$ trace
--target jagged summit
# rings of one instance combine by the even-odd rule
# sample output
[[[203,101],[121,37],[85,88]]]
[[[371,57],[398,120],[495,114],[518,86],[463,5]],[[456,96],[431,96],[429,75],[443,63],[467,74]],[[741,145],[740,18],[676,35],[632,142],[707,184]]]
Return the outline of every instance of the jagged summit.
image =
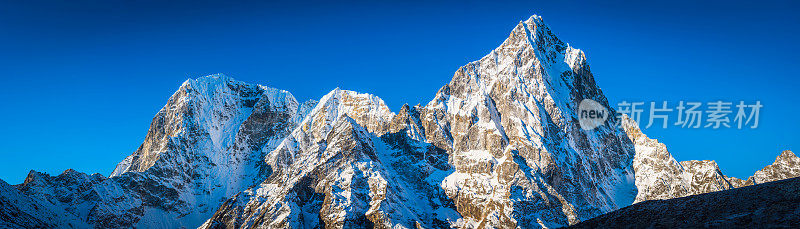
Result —
[[[487,55],[458,69],[450,82],[441,88],[432,101],[425,106],[420,113],[427,140],[437,147],[448,150],[456,172],[445,178],[442,186],[464,218],[461,222],[467,227],[556,227],[570,224],[631,203],[636,191],[633,181],[634,172],[630,164],[634,154],[633,147],[617,122],[612,119],[602,128],[586,132],[577,123],[577,104],[588,97],[607,106],[607,100],[595,83],[592,75],[582,63],[584,54],[558,39],[537,15],[518,24],[503,43]]]
[[[655,139],[651,139],[641,132],[636,122],[626,116],[622,116],[623,127],[636,148],[636,154],[633,163],[636,173],[636,185],[638,190],[635,202],[668,199],[725,190],[767,182],[791,178],[800,176],[800,160],[790,151],[785,151],[778,157],[774,163],[757,172],[745,181],[734,177],[725,176],[715,161],[711,160],[694,160],[677,162],[667,150],[666,146]]]
[[[237,139],[237,135],[254,133],[240,133],[243,124],[258,124],[256,119],[245,122],[254,114],[268,115],[259,112],[278,112],[291,114],[287,121],[298,122],[302,114],[297,114],[308,111],[303,110],[292,94],[286,91],[238,81],[223,74],[215,74],[185,81],[176,93],[172,95],[167,104],[157,113],[144,142],[135,153],[120,163],[111,175],[113,177],[128,171],[143,172],[154,166],[165,153],[180,147],[180,142],[170,141],[166,138],[178,136],[206,141],[209,150],[201,150],[200,153],[215,164],[223,164],[226,156],[213,153],[223,151],[242,143],[235,142],[246,140],[241,138]]]
[[[434,184],[416,185],[404,184],[409,180],[421,181],[418,176],[431,173],[434,169],[428,162],[417,159],[403,160],[406,156],[384,140],[384,136],[393,136],[397,132],[387,133],[391,122],[396,115],[389,110],[381,99],[372,95],[337,89],[324,96],[298,127],[273,151],[267,154],[266,159],[270,173],[264,181],[227,201],[202,227],[206,228],[227,227],[276,227],[309,228],[318,226],[356,228],[374,226],[391,227],[395,225],[403,227],[414,227],[413,222],[425,224],[445,221],[448,217],[455,218],[456,212],[443,210],[444,215],[433,214],[440,204],[432,203],[410,203],[420,199],[420,194],[437,195],[433,190],[427,190]],[[395,170],[394,164],[411,165],[400,171]],[[423,151],[427,148],[406,148],[412,152]],[[420,171],[418,166],[429,169]]]
[[[319,104],[309,115],[310,120],[304,121],[304,125],[320,124],[326,121],[333,121],[341,115],[345,114],[356,120],[364,126],[371,132],[381,133],[388,127],[388,123],[395,114],[388,108],[383,100],[373,94],[360,93],[353,91],[343,90],[338,87],[321,98]]]
[[[242,82],[234,79],[222,73],[216,73],[209,75],[203,76],[193,79],[190,78],[183,82],[181,85],[182,88],[186,86],[202,84],[207,85],[219,85],[230,82],[234,84],[245,84]]]
[[[747,179],[747,184],[758,184],[800,176],[800,159],[792,151],[786,150],[779,155],[773,163],[754,173],[754,175]]]

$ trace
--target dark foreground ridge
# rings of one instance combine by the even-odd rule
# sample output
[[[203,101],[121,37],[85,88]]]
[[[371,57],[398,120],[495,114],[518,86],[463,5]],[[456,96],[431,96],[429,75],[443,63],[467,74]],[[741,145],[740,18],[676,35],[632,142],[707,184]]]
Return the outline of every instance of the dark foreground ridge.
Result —
[[[677,228],[695,227],[706,228],[796,228],[800,223],[800,178],[788,179],[722,191],[665,200],[655,200],[647,201],[623,208],[574,225],[568,228]]]

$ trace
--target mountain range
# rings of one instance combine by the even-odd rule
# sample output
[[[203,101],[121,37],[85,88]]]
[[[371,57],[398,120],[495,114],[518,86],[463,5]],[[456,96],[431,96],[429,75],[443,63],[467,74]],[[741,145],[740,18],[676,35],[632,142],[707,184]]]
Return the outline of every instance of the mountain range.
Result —
[[[154,117],[143,143],[136,151],[118,164],[110,177],[68,170],[57,176],[31,171],[22,184],[10,185],[0,180],[0,227],[23,228],[345,228],[551,228],[573,225],[636,203],[677,198],[744,187],[800,176],[800,158],[786,150],[774,162],[745,180],[726,176],[714,161],[676,161],[663,144],[646,136],[630,118],[609,119],[597,129],[585,130],[579,126],[578,105],[584,98],[596,101],[616,115],[595,81],[584,53],[557,38],[538,15],[518,23],[501,45],[479,60],[463,65],[426,105],[403,105],[396,114],[378,96],[336,88],[318,100],[299,101],[288,91],[238,81],[221,74],[186,80]]]

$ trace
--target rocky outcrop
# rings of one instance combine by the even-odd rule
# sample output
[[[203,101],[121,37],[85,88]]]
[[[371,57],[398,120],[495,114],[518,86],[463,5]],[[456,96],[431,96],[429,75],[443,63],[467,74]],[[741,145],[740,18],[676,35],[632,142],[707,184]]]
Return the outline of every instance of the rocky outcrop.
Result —
[[[145,207],[158,207],[163,210],[176,210],[182,206],[175,193],[164,193],[160,191],[168,192],[168,190],[136,184],[132,185],[120,183],[114,179],[110,179],[99,174],[88,175],[70,169],[57,176],[53,176],[31,170],[24,183],[16,187],[20,192],[42,203],[49,204],[63,211],[67,214],[59,216],[85,220],[70,222],[63,222],[77,225],[83,223],[103,228],[120,227],[133,227],[142,215]],[[139,196],[145,193],[151,196]],[[65,225],[54,225],[61,228]],[[150,197],[157,200],[152,200],[145,197]]]
[[[786,150],[779,155],[773,163],[756,172],[746,180],[739,179],[734,177],[727,177],[728,181],[735,187],[740,187],[757,184],[793,178],[800,177],[800,159],[792,151]]]
[[[640,130],[637,123],[623,115],[621,119],[625,130],[636,149],[636,155],[633,161],[634,169],[636,173],[636,185],[638,190],[635,202],[650,200],[668,199],[730,189],[736,187],[729,181],[736,178],[730,178],[722,174],[716,162],[707,160],[699,161],[695,160],[689,161],[677,162],[669,152],[664,144],[649,138]]]
[[[86,225],[71,215],[66,213],[63,209],[48,202],[44,202],[26,195],[0,179],[0,228],[55,228],[60,226],[65,227],[86,227]]]
[[[777,157],[774,163],[757,172],[746,180],[725,176],[715,161],[705,160],[694,160],[677,162],[667,150],[665,145],[654,139],[649,138],[641,132],[637,124],[626,116],[622,116],[623,127],[636,148],[636,155],[633,162],[634,169],[636,173],[636,185],[638,190],[635,202],[668,199],[738,188],[755,184],[791,178],[800,176],[800,159],[790,151],[785,151]]]
[[[800,176],[800,159],[791,151],[787,150],[782,152],[782,154],[777,157],[773,164],[769,165],[758,171],[754,175],[747,179],[747,184],[759,184],[774,181],[797,177]]]

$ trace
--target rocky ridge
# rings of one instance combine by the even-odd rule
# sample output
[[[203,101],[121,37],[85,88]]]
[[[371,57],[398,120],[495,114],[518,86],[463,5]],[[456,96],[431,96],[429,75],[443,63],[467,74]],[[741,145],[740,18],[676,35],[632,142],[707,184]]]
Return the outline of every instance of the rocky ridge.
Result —
[[[638,190],[635,203],[650,200],[656,200],[669,199],[725,190],[756,184],[792,178],[800,176],[800,159],[791,151],[784,151],[776,159],[774,163],[758,171],[746,180],[724,175],[715,161],[705,160],[676,161],[667,150],[664,144],[649,138],[641,132],[637,124],[626,116],[622,117],[623,127],[636,148],[636,155],[633,162],[636,173],[636,185]]]

